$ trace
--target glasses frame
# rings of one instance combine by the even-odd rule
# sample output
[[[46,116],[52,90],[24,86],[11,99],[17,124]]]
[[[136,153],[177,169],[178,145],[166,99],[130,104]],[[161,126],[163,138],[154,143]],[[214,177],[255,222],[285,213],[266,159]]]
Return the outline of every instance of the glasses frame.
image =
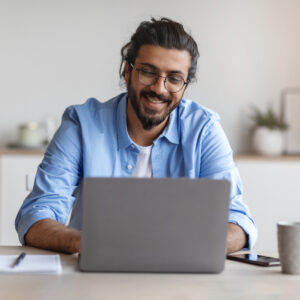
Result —
[[[140,72],[142,68],[137,68],[131,63],[130,62],[130,66],[138,72],[138,78],[140,83],[146,86],[150,86],[156,84],[159,78],[159,77],[164,78],[164,86],[168,92],[173,93],[177,93],[181,91],[189,82],[188,80],[186,81],[183,80],[183,84],[181,88],[177,91],[173,92],[174,91],[169,91],[169,90],[166,85],[167,80],[168,76],[162,76],[158,74],[156,76],[153,83],[149,84],[144,84],[140,79]]]

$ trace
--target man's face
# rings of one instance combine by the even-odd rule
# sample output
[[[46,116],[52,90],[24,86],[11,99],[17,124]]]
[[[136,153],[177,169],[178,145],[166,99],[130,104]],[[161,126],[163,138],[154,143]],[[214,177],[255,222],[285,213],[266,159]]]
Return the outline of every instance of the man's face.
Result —
[[[144,129],[149,130],[160,124],[167,119],[172,110],[174,110],[179,104],[183,96],[186,86],[185,86],[178,92],[172,93],[167,90],[164,84],[165,78],[159,77],[156,83],[149,86],[147,86],[139,81],[139,72],[135,69],[142,69],[151,72],[156,73],[161,76],[175,75],[177,79],[179,76],[185,81],[187,80],[188,72],[191,62],[190,56],[188,52],[184,50],[168,49],[157,46],[149,45],[143,45],[140,49],[134,64],[134,69],[126,67],[125,78],[127,84],[129,101]]]

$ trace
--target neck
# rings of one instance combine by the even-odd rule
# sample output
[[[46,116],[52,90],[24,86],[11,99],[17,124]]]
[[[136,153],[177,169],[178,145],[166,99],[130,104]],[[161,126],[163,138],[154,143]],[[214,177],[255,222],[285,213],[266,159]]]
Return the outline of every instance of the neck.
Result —
[[[164,129],[168,121],[168,118],[165,120],[160,124],[149,130],[145,130],[142,125],[135,112],[129,100],[127,100],[127,123],[128,133],[130,137],[137,145],[144,146],[148,146],[152,145],[154,140],[159,136]]]

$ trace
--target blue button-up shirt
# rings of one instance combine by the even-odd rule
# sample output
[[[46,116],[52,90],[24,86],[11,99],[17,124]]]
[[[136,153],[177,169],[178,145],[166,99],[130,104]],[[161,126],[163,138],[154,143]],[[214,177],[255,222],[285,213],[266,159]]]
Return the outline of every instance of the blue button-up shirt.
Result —
[[[32,191],[25,200],[16,218],[15,224],[21,243],[24,244],[24,236],[30,227],[40,219],[50,218],[65,224],[73,207],[72,215],[69,226],[81,229],[81,209],[80,184],[82,177],[131,177],[139,154],[139,149],[128,135],[126,119],[127,92],[103,103],[91,98],[82,105],[71,106],[64,112],[61,125],[46,150],[44,158],[38,168],[34,186]],[[225,179],[231,181],[231,201],[228,221],[237,224],[242,227],[248,236],[248,247],[252,249],[257,237],[257,230],[248,208],[242,201],[242,186],[239,174],[234,162],[231,148],[219,122],[219,116],[215,113],[190,100],[182,99],[179,105],[171,114],[167,125],[159,137],[154,141],[151,156],[153,177],[176,177]],[[78,199],[73,206],[75,198]]]

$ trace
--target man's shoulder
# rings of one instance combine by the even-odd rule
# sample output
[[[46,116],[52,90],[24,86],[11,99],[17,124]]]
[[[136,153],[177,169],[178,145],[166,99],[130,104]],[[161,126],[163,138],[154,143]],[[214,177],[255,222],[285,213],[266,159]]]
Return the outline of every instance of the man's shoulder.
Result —
[[[124,93],[122,93],[108,100],[104,101],[100,101],[97,99],[93,97],[87,99],[83,104],[69,106],[76,109],[77,110],[83,110],[97,111],[103,109],[107,110],[111,109],[117,105],[123,99]]]
[[[189,99],[185,99],[183,98],[179,106],[179,111],[178,109],[179,116],[182,121],[193,119],[196,123],[202,122],[215,121],[219,121],[220,119],[219,114],[214,111],[204,106],[199,103]]]
[[[106,116],[110,113],[108,112],[115,113],[116,109],[121,100],[124,98],[125,94],[123,93],[103,102],[93,97],[89,98],[82,104],[78,104],[69,106],[66,110],[66,112],[70,115],[77,115],[79,118],[87,116],[91,117],[91,116],[95,115],[99,116],[99,114]]]

